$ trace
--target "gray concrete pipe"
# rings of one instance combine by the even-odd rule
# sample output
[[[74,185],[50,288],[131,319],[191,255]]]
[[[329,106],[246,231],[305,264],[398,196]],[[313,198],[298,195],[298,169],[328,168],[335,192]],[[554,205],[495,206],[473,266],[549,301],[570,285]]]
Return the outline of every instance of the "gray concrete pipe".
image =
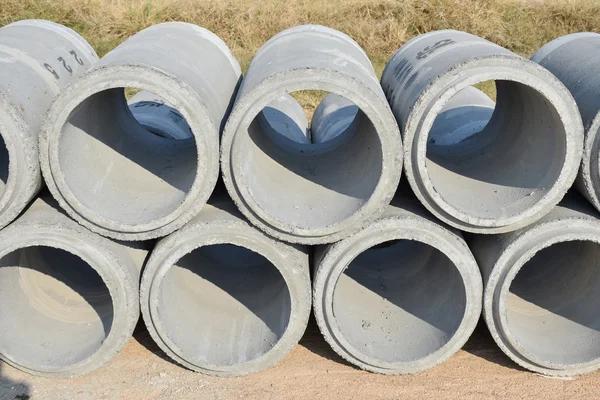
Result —
[[[517,231],[497,236],[476,235],[468,242],[480,266],[485,283],[483,315],[493,337],[503,351],[520,366],[545,375],[564,376],[583,374],[598,369],[600,365],[600,271],[597,264],[600,257],[600,216],[583,197],[574,192],[567,195],[564,200],[548,214],[532,225]]]
[[[575,179],[581,158],[583,145],[583,126],[573,97],[560,81],[544,68],[484,39],[459,31],[443,30],[420,35],[407,43],[391,58],[380,81],[403,133],[406,175],[411,186],[422,203],[441,220],[462,230],[478,233],[500,233],[515,230],[533,222],[548,212],[558,203]],[[459,142],[441,146],[430,140],[431,129],[439,122],[443,108],[460,91],[472,85],[489,80],[496,81],[497,103],[491,118],[483,130]],[[469,122],[469,114],[465,114],[465,122]]]
[[[474,258],[459,231],[445,227],[426,211],[411,194],[402,193],[397,195],[381,217],[363,230],[335,244],[317,247],[314,258],[315,273],[313,295],[314,312],[320,329],[327,341],[336,352],[349,362],[363,369],[384,374],[412,374],[425,370],[443,362],[460,349],[471,335],[480,317],[482,300],[482,279]]]
[[[400,177],[402,165],[402,145],[398,128],[367,56],[357,43],[341,32],[321,26],[307,25],[289,29],[279,33],[262,46],[252,61],[241,85],[234,107],[223,134],[221,146],[221,163],[225,184],[235,203],[251,222],[274,237],[290,242],[312,244],[333,242],[349,235],[367,224],[379,215],[392,198]],[[360,125],[352,134],[339,136],[324,143],[302,144],[272,140],[267,130],[262,128],[256,117],[271,102],[288,92],[309,89],[332,92],[354,103],[360,110],[357,118]]]
[[[0,232],[0,359],[15,367],[30,373],[50,377],[68,378],[90,372],[110,361],[127,343],[139,318],[139,281],[140,271],[147,254],[146,243],[117,243],[89,231],[65,215],[47,193],[33,202],[18,219]]]
[[[531,59],[549,70],[568,88],[574,97],[582,117],[585,130],[585,138],[583,156],[580,172],[576,184],[581,193],[600,211],[600,140],[598,132],[600,128],[600,103],[598,99],[600,92],[600,67],[595,57],[600,44],[600,35],[596,33],[583,32],[564,36],[550,42],[541,48]]]
[[[353,135],[357,132],[349,132],[349,130],[357,131],[360,127],[360,118],[356,118],[359,112],[359,108],[350,101],[341,96],[331,93],[325,96],[316,109],[311,120],[311,141],[314,143],[323,143],[341,135]]]
[[[93,231],[119,240],[141,240],[163,236],[181,227],[199,212],[213,190],[219,173],[218,153],[219,133],[226,118],[241,75],[239,65],[223,41],[207,30],[188,23],[170,22],[152,26],[136,34],[105,56],[86,73],[75,80],[63,90],[51,107],[45,120],[40,138],[40,159],[43,175],[52,194],[69,215]],[[124,89],[132,87],[144,90],[162,98],[185,118],[194,138],[176,140],[151,133],[133,117],[124,96]]]
[[[195,371],[218,376],[240,376],[260,371],[274,365],[292,350],[305,332],[311,308],[311,289],[307,249],[283,243],[265,235],[246,221],[228,198],[222,196],[210,201],[197,216],[180,230],[159,241],[150,257],[141,282],[141,308],[145,323],[152,337],[165,353],[182,365]]]
[[[129,109],[137,122],[150,132],[159,136],[172,139],[181,140],[193,138],[193,134],[187,122],[180,112],[176,109],[164,99],[159,96],[147,91],[143,90],[131,97],[128,102]]]
[[[42,119],[59,90],[88,68],[99,58],[87,42],[75,32],[63,26],[49,21],[39,20],[24,20],[7,25],[0,29],[0,132],[0,228],[4,227],[16,218],[39,191],[42,185],[42,178],[39,166],[38,147],[38,137]]]

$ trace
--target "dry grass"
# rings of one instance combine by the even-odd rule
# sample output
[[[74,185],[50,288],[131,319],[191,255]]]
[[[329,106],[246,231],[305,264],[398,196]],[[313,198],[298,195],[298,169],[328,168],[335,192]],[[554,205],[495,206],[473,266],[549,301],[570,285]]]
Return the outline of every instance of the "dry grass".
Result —
[[[335,0],[221,0],[217,1],[169,0],[0,0],[0,26],[23,18],[40,18],[49,19],[71,27],[84,36],[101,56],[133,34],[151,25],[166,21],[185,21],[200,25],[216,33],[228,44],[244,69],[250,63],[252,56],[263,43],[279,31],[298,24],[313,23],[326,25],[340,30],[350,35],[367,51],[377,71],[380,75],[386,62],[399,47],[413,36],[429,31],[449,28],[467,31],[485,38],[525,56],[529,56],[545,43],[564,34],[580,31],[600,31],[600,0]],[[493,85],[485,84],[483,88],[493,96]],[[305,96],[308,103],[315,99]]]

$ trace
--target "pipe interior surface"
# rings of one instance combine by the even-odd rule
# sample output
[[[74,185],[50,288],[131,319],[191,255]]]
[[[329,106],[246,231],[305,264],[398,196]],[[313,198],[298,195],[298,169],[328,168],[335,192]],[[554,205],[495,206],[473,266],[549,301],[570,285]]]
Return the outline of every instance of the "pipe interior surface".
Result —
[[[333,295],[333,311],[337,325],[346,340],[358,351],[374,359],[391,363],[408,362],[421,359],[439,350],[451,340],[464,318],[466,307],[466,290],[460,273],[452,261],[439,250],[421,242],[410,240],[396,240],[375,246],[358,255],[338,279]]]
[[[532,87],[515,81],[497,80],[496,84],[497,92],[497,103],[491,118],[479,133],[467,135],[463,140],[444,142],[428,139],[426,155],[426,171],[437,193],[455,210],[467,210],[468,215],[485,219],[503,218],[516,216],[538,203],[551,189],[559,176],[565,162],[566,144],[566,133],[558,112],[544,96]],[[441,112],[434,122],[432,131],[440,132],[440,121],[444,118]],[[481,110],[470,109],[472,119],[481,119]]]
[[[0,341],[5,355],[30,368],[43,370],[71,366],[83,361],[93,355],[101,346],[110,333],[113,320],[113,305],[109,291],[103,280],[94,269],[78,256],[58,248],[42,246],[31,246],[15,250],[0,259],[0,319],[4,328],[0,328]]]
[[[169,268],[160,284],[157,315],[171,340],[189,362],[199,365],[222,367],[245,363],[260,357],[270,351],[286,331],[291,316],[291,296],[285,281],[278,269],[263,256],[248,249],[231,244],[215,244],[197,248],[182,258]]]
[[[600,358],[600,288],[600,269],[597,264],[600,259],[600,244],[589,241],[569,241],[554,244],[541,250],[522,266],[511,283],[507,297],[507,314],[508,328],[521,346],[531,355],[549,364],[570,365],[587,363]]]
[[[336,224],[355,214],[371,197],[381,177],[383,158],[380,140],[375,128],[368,117],[360,110],[352,122],[353,130],[345,126],[344,131],[332,139],[319,143],[304,144],[295,142],[280,135],[275,141],[271,132],[264,129],[257,116],[247,127],[240,126],[235,137],[233,153],[238,157],[243,183],[260,209],[281,223],[303,229],[311,229]]]
[[[195,180],[198,167],[198,155],[194,138],[178,140],[153,134],[136,120],[129,109],[124,94],[124,88],[113,88],[96,93],[88,97],[72,111],[61,131],[59,142],[59,164],[66,183],[73,194],[81,204],[106,220],[132,225],[149,223],[172,213],[183,203]]]

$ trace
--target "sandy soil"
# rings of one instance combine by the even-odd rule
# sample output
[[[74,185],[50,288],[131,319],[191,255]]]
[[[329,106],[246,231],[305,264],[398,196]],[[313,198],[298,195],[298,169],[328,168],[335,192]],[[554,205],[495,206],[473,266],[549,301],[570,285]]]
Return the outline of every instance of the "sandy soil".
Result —
[[[183,369],[169,360],[152,341],[144,329],[138,329],[134,337],[120,355],[104,368],[84,377],[66,380],[56,380],[33,377],[0,363],[0,400],[53,399],[60,400],[115,399],[137,400],[150,399],[311,399],[460,399],[600,399],[600,372],[572,379],[554,379],[541,377],[521,369],[500,352],[484,326],[479,326],[465,348],[445,363],[424,373],[412,376],[383,376],[361,371],[347,364],[332,351],[320,335],[313,321],[298,347],[279,364],[269,370],[245,378],[217,378],[205,376]]]

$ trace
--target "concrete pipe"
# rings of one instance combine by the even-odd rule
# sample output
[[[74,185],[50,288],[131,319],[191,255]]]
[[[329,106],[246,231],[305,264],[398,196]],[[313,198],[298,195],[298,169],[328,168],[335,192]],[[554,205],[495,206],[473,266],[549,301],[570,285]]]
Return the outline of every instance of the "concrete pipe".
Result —
[[[139,276],[147,251],[143,247],[144,243],[131,244],[117,243],[90,232],[66,216],[50,196],[46,195],[35,200],[17,220],[0,232],[0,331],[0,358],[15,367],[30,373],[50,377],[67,378],[91,372],[108,362],[123,348],[130,337],[139,318]]]
[[[531,59],[549,70],[568,88],[576,101],[583,120],[585,135],[583,158],[579,175],[576,184],[579,191],[600,211],[600,136],[598,132],[600,128],[600,104],[598,100],[600,93],[600,67],[595,59],[600,41],[600,34],[587,32],[563,36],[543,46]]]
[[[265,107],[258,116],[260,128],[271,140],[279,143],[285,146],[286,142],[291,141],[295,143],[306,144],[310,143],[308,120],[302,107],[290,94],[286,94],[275,100]]]
[[[15,219],[40,190],[42,182],[38,158],[38,137],[42,119],[58,91],[98,59],[96,54],[86,41],[72,30],[56,23],[40,20],[24,20],[7,25],[0,29],[0,132],[0,229]]]
[[[475,236],[469,243],[482,271],[485,284],[483,315],[493,337],[503,351],[520,366],[545,375],[564,376],[583,374],[598,369],[600,364],[600,269],[597,262],[600,257],[600,216],[577,192],[568,195],[553,211],[534,224],[518,231],[498,236]]]
[[[459,232],[441,225],[421,207],[416,199],[397,195],[380,218],[358,233],[335,244],[317,247],[314,259],[315,271],[313,298],[314,310],[319,327],[326,340],[336,352],[349,362],[363,369],[384,374],[413,374],[442,363],[461,348],[473,332],[481,313],[482,281],[476,262]]]
[[[70,216],[93,231],[119,240],[142,240],[163,236],[181,227],[200,211],[213,190],[219,174],[218,155],[219,132],[226,118],[241,75],[239,65],[223,41],[212,33],[195,25],[178,22],[171,22],[152,26],[136,34],[105,56],[86,73],[75,80],[61,92],[49,111],[44,123],[40,140],[40,158],[43,175],[51,192]],[[194,138],[177,140],[150,133],[131,113],[124,95],[124,87],[141,89],[161,97],[184,118]]]
[[[551,73],[537,64],[483,39],[463,32],[444,30],[421,35],[408,42],[394,55],[384,70],[381,82],[393,112],[403,132],[406,172],[409,183],[421,202],[438,218],[457,228],[474,233],[499,233],[512,231],[532,223],[547,213],[559,202],[575,179],[582,155],[583,128],[576,104],[569,92]],[[441,146],[430,140],[431,128],[440,123],[442,111],[457,93],[471,85],[490,80],[495,80],[497,92],[496,106],[490,120],[480,132],[456,143]],[[470,113],[464,116],[466,125],[470,122]],[[473,113],[474,122],[481,117]]]
[[[167,355],[187,368],[207,374],[221,376],[237,376],[250,374],[273,366],[292,350],[304,333],[311,308],[311,291],[307,250],[283,243],[269,237],[247,223],[229,200],[213,199],[196,217],[180,230],[161,240],[152,253],[142,278],[141,289],[141,310],[150,334]]]
[[[224,180],[228,190],[235,203],[252,223],[276,238],[290,242],[308,244],[334,242],[356,231],[380,214],[392,198],[400,178],[402,161],[401,138],[395,121],[367,56],[357,43],[341,32],[321,26],[307,25],[292,28],[281,32],[268,41],[255,55],[242,82],[234,107],[223,134],[221,148],[221,162]],[[257,120],[260,112],[271,102],[288,92],[310,89],[332,92],[349,100],[361,110],[357,116],[359,127],[353,135],[343,135],[325,143],[300,144],[291,142],[274,141]]]
[[[475,140],[474,136],[481,133],[492,117],[495,105],[494,101],[489,98],[485,93],[474,87],[470,86],[460,91],[449,100],[439,114],[431,128],[428,139],[428,144],[432,149],[443,146],[453,146],[469,139]],[[437,151],[440,152],[448,149],[441,148]]]
[[[140,125],[150,132],[161,137],[179,140],[190,139],[194,137],[187,122],[180,112],[176,109],[163,98],[147,91],[140,91],[129,99],[128,103],[130,112]]]
[[[179,140],[193,138],[191,130],[185,119],[174,107],[161,97],[147,91],[141,91],[129,99],[128,104],[133,117],[145,128],[156,135]],[[308,122],[304,110],[292,96],[286,94],[268,105],[259,116],[261,127],[269,132],[273,140],[287,140],[280,136],[299,143],[310,143]]]
[[[313,143],[323,143],[341,135],[353,135],[357,133],[346,131],[350,130],[355,131],[359,129],[360,119],[356,118],[360,109],[350,101],[333,93],[329,93],[316,108],[311,121],[311,139]]]

